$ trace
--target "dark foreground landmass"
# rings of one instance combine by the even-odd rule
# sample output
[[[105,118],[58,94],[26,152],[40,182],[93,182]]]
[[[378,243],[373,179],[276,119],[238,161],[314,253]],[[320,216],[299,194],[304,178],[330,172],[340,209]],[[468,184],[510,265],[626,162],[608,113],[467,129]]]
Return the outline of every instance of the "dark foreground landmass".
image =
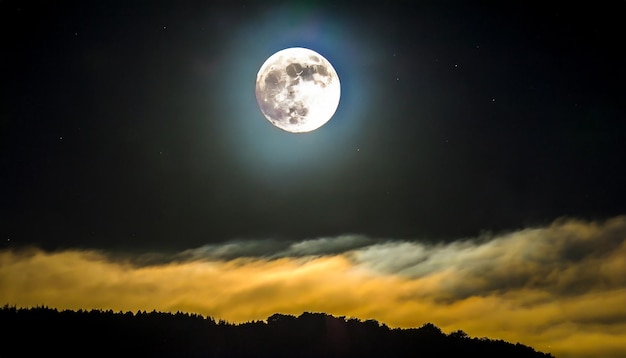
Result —
[[[5,306],[0,311],[0,324],[3,332],[0,342],[0,357],[68,356],[169,357],[496,357],[554,357],[550,354],[538,352],[528,346],[484,338],[471,338],[462,331],[445,334],[431,322],[415,329],[391,329],[385,325],[373,320],[348,319],[320,313],[304,313],[297,317],[289,315],[274,314],[265,321],[232,324],[193,314],[149,312],[119,312],[95,310],[89,311],[60,311],[43,307],[23,309]]]

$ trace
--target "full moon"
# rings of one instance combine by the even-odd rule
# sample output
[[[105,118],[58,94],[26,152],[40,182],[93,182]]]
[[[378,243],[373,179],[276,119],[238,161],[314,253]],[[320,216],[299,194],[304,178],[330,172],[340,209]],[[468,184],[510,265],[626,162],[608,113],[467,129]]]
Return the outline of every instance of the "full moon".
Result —
[[[275,126],[289,132],[296,133],[310,132],[317,129],[329,121],[334,114],[338,106],[340,98],[340,83],[337,73],[329,61],[315,51],[305,48],[295,47],[282,50],[269,57],[261,67],[257,75],[255,92],[257,101],[263,115]]]

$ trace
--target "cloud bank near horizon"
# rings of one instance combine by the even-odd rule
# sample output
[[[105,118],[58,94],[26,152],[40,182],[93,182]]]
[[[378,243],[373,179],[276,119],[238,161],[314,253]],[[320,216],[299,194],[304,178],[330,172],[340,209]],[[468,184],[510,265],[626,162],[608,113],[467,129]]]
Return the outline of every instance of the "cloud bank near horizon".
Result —
[[[499,235],[440,243],[375,239],[357,235],[348,235],[293,242],[282,242],[269,240],[237,241],[205,246],[175,254],[158,263],[140,265],[105,252],[70,250],[50,253],[36,249],[0,251],[0,302],[22,307],[44,305],[61,309],[88,309],[188,311],[236,322],[263,319],[276,312],[298,314],[304,311],[316,311],[365,319],[376,319],[393,327],[416,327],[430,321],[448,331],[463,329],[471,335],[518,341],[562,357],[623,357],[626,353],[626,217],[620,216],[601,222],[560,219],[545,227],[530,228]]]

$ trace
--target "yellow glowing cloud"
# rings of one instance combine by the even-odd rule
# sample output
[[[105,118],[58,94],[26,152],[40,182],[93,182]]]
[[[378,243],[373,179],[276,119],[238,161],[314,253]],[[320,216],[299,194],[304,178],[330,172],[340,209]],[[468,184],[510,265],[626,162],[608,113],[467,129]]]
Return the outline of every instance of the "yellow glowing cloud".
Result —
[[[335,242],[327,238],[297,243],[267,258],[253,256],[225,259],[215,258],[215,252],[222,253],[225,249],[216,245],[186,254],[187,259],[143,266],[93,251],[68,251],[48,253],[36,249],[0,252],[0,302],[21,307],[44,305],[61,309],[111,309],[115,311],[157,310],[194,312],[234,322],[264,319],[274,313],[298,314],[304,311],[321,312],[365,319],[373,318],[391,326],[414,327],[431,321],[446,331],[462,329],[472,336],[484,336],[528,344],[539,350],[552,352],[558,357],[624,357],[626,351],[626,218],[618,217],[603,223],[590,223],[562,220],[544,228],[529,229],[481,240],[466,240],[448,244],[426,245],[414,242],[378,242],[361,238],[342,238]],[[229,255],[237,251],[237,244],[229,243]]]

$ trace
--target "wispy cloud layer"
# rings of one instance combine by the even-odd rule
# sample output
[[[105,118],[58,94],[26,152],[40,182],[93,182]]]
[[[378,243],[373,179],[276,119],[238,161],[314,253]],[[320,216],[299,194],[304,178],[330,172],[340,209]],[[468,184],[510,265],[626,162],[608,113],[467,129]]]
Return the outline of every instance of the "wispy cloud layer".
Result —
[[[227,260],[244,257],[250,258],[271,259],[290,257],[319,256],[325,256],[343,253],[373,244],[375,240],[359,235],[343,235],[343,236],[313,239],[296,242],[272,240],[247,240],[233,241],[219,244],[207,245],[197,248],[184,251],[174,257],[182,259],[210,259]]]
[[[568,296],[580,293],[622,288],[626,287],[625,261],[621,258],[626,258],[626,224],[623,216],[601,223],[560,220],[547,227],[521,230],[489,239],[459,241],[447,244],[428,245],[412,242],[394,242],[366,247],[351,254],[355,261],[384,272],[398,274],[415,278],[445,276],[446,280],[436,291],[427,293],[454,299],[463,299],[471,296],[502,292],[514,289],[534,289],[545,290],[555,295]]]
[[[393,326],[410,327],[432,322],[448,331],[462,329],[472,335],[518,341],[555,354],[559,357],[624,357],[626,353],[626,217],[618,217],[602,222],[559,220],[546,227],[530,228],[501,235],[436,244],[408,241],[383,240],[354,235],[290,242],[266,240],[236,241],[184,251],[157,264],[137,265],[134,260],[112,259],[109,253],[74,251],[48,253],[36,249],[0,252],[0,302],[20,306],[46,305],[63,309],[94,308],[121,310],[180,310],[196,312],[232,321],[263,319],[275,312],[299,314],[303,311],[321,311],[333,314],[376,319]]]

